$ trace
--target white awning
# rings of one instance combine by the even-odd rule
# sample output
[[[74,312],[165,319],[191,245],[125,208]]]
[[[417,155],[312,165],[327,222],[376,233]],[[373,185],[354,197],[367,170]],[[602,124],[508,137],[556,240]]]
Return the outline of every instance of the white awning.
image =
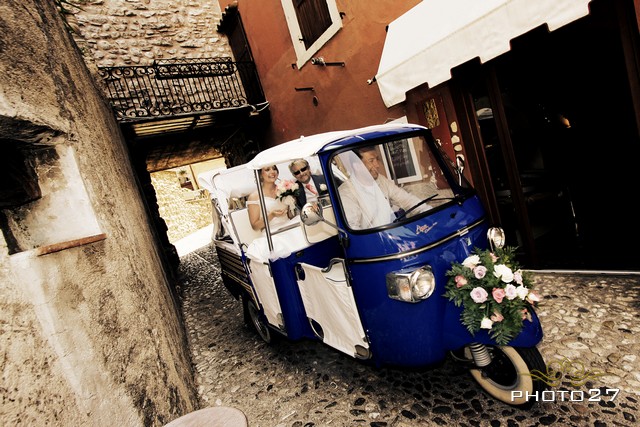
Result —
[[[591,0],[424,0],[391,23],[388,30],[376,78],[385,105],[389,107],[405,100],[406,92],[424,83],[433,87],[451,78],[450,69],[476,57],[485,62],[510,50],[510,40],[546,23],[551,31],[589,14],[588,4]]]

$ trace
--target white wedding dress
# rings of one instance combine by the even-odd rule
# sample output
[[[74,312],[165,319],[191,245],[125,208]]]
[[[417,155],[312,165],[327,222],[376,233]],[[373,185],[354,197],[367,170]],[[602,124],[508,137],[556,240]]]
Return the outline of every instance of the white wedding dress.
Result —
[[[287,210],[288,206],[283,202],[273,198],[264,197],[268,214],[275,210]],[[287,214],[279,216],[275,216],[269,223],[270,229],[275,230],[290,222]]]
[[[287,230],[282,234],[277,234],[272,236],[273,246],[273,251],[270,251],[265,237],[258,237],[248,246],[247,255],[250,258],[261,262],[265,262],[270,259],[273,260],[287,256],[296,251],[309,246],[304,236],[300,227]],[[269,223],[269,227],[272,233],[283,227],[288,225],[299,224],[299,216],[289,219],[287,215],[275,216]],[[288,209],[288,205],[274,198],[264,196],[267,211],[271,212],[275,210]],[[248,201],[247,204],[254,204],[259,205],[259,201]]]
[[[288,209],[286,204],[276,199],[266,196],[264,197],[266,208],[268,213],[278,210]],[[285,214],[286,215],[276,216],[269,222],[269,226],[272,231],[276,230],[286,224],[290,222],[289,217]],[[258,201],[247,201],[247,205],[248,204],[260,205]]]

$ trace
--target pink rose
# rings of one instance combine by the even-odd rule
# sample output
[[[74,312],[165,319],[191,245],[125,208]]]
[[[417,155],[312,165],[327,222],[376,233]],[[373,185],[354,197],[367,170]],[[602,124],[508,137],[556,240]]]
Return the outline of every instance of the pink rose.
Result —
[[[457,275],[455,278],[456,287],[459,288],[460,288],[467,284],[468,283],[467,279],[463,276],[461,275]]]
[[[477,279],[481,279],[485,277],[487,270],[487,269],[485,266],[479,265],[480,266],[476,266],[473,270],[474,275]]]
[[[522,285],[523,285],[523,279],[521,270],[517,270],[513,275],[514,276],[514,280],[517,284]]]
[[[494,322],[500,322],[505,319],[504,318],[502,314],[498,312],[494,312],[492,316],[489,318]]]
[[[504,289],[500,288],[493,288],[492,293],[492,295],[495,301],[500,304],[505,296],[506,296],[506,293]]]
[[[529,303],[533,304],[540,301],[540,296],[536,293],[534,291],[530,291],[527,296],[526,298]]]
[[[488,296],[488,294],[484,288],[480,287],[475,287],[470,293],[470,295],[474,302],[478,303],[482,303],[486,301]]]

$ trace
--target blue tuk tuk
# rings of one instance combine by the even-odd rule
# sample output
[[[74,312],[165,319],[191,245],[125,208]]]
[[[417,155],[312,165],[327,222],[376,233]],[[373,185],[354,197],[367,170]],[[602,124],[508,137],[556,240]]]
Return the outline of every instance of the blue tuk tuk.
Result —
[[[528,407],[545,385],[534,373],[547,371],[542,357],[536,346],[542,339],[542,329],[536,314],[530,309],[521,331],[506,344],[499,344],[486,329],[472,331],[461,322],[462,307],[443,297],[452,264],[471,259],[475,249],[499,248],[505,243],[501,228],[492,227],[476,193],[463,176],[463,160],[450,161],[428,129],[417,125],[395,123],[301,137],[261,152],[247,164],[217,171],[205,179],[214,206],[214,245],[222,270],[224,286],[244,305],[246,320],[253,325],[266,343],[278,337],[319,340],[337,350],[377,366],[426,367],[442,361],[449,356],[466,365],[481,387],[492,396],[513,406]],[[262,218],[269,217],[259,182],[261,168],[278,165],[279,181],[291,188],[296,179],[288,167],[295,159],[304,159],[314,175],[324,178],[314,201],[294,208],[290,219],[275,227],[267,221],[263,230],[255,230],[249,221],[247,196],[258,191]]]

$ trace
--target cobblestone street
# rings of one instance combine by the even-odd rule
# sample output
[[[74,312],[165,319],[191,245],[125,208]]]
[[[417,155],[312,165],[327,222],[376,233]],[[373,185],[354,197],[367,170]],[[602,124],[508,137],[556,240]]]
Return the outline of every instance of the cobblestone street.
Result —
[[[251,328],[243,323],[242,305],[230,295],[219,279],[217,260],[210,245],[182,257],[181,272],[184,317],[202,406],[232,406],[244,411],[251,427],[356,426],[420,426],[443,425],[478,426],[522,426],[545,425],[570,426],[635,426],[640,418],[640,324],[640,276],[568,275],[536,274],[536,287],[544,297],[537,310],[545,332],[545,338],[539,347],[547,363],[559,367],[563,360],[571,360],[573,365],[560,368],[564,384],[550,389],[549,401],[537,403],[530,411],[515,409],[486,395],[463,368],[448,360],[440,366],[420,372],[371,367],[315,341],[291,342],[280,340],[271,345],[265,344]],[[591,376],[585,385],[572,386],[567,376],[582,368]],[[595,393],[588,390],[621,389],[615,399],[605,395],[588,402]],[[582,401],[569,401],[569,391],[574,397],[584,396]]]

